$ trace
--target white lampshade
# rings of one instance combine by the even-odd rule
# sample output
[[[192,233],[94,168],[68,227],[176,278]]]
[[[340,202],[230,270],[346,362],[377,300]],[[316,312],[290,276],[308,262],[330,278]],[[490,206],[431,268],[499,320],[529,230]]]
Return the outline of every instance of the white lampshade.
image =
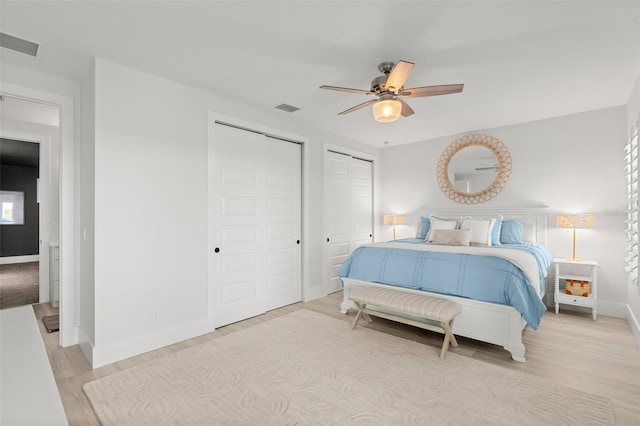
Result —
[[[393,214],[391,215],[384,215],[384,224],[387,225],[399,225],[404,224],[404,216],[402,215],[397,215]]]
[[[573,252],[572,257],[567,260],[578,261],[582,260],[576,257],[576,229],[585,229],[594,228],[594,214],[570,214],[562,213],[557,215],[556,223],[559,228],[573,228]]]
[[[374,104],[373,109],[373,114],[376,121],[381,122],[391,122],[396,120],[400,117],[402,109],[402,104],[400,101],[393,99],[386,100],[382,100]]]
[[[594,214],[571,214],[561,213],[563,214],[558,214],[556,222],[558,227],[565,228],[577,228],[581,229],[586,228],[594,228]]]

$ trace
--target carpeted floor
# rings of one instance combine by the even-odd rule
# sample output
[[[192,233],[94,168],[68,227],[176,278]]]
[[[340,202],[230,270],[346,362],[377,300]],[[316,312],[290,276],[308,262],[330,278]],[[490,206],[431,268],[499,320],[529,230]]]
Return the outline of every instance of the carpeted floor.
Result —
[[[394,424],[590,425],[610,425],[615,423],[612,405],[608,399],[451,353],[443,360],[439,358],[439,349],[363,327],[351,331],[348,323],[304,309],[85,384],[84,390],[103,425],[141,424],[343,424],[389,425]]]
[[[26,263],[4,264],[0,266],[0,309],[33,304],[39,302],[39,262],[28,262]]]

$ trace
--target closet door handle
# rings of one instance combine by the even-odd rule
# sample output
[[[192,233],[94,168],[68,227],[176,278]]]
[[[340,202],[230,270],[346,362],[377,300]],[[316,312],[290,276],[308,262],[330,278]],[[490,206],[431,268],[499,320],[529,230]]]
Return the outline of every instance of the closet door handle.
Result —
[[[214,250],[215,253],[219,253],[220,252],[220,248],[216,247]]]
[[[331,239],[327,238],[327,242],[331,241],[329,240]]]
[[[297,240],[297,244],[299,245],[300,244],[300,240]]]

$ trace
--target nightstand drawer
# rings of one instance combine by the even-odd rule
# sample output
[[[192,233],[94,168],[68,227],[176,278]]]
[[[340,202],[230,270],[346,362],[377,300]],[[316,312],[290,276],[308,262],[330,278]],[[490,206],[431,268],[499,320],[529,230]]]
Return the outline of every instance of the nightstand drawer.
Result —
[[[557,296],[557,303],[569,304],[571,305],[587,307],[593,307],[595,304],[595,299],[592,297],[586,297],[559,293]]]

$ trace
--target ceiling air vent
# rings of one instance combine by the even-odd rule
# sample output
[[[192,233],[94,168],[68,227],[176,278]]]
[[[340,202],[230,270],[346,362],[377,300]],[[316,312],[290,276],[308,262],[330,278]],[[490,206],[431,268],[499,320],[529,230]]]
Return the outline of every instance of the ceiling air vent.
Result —
[[[39,45],[35,43],[4,33],[0,33],[0,47],[1,47],[32,56],[36,58],[39,46]]]
[[[301,109],[284,103],[274,107],[277,109],[291,113],[292,113]]]

